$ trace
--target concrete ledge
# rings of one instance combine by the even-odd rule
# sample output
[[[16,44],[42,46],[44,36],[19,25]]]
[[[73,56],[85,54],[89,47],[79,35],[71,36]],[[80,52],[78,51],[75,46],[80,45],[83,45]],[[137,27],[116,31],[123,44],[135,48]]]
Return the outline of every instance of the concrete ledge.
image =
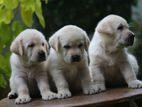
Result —
[[[136,100],[137,99],[142,98],[142,89],[135,89],[121,88],[118,88],[114,89],[110,89],[104,92],[98,94],[92,95],[77,95],[70,98],[64,99],[57,99],[49,101],[44,101],[40,99],[31,99],[33,100],[29,103],[20,105],[20,107],[62,107],[79,106],[89,106],[93,105],[96,106],[112,104],[123,102],[128,102],[132,100]],[[5,98],[0,101],[0,107],[19,107],[19,105],[17,105],[14,103],[15,99],[10,100],[12,99]]]

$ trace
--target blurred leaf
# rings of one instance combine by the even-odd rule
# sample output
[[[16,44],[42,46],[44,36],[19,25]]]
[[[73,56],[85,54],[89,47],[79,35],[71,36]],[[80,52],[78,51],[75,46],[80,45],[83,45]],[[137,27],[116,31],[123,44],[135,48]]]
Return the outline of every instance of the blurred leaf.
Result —
[[[3,87],[3,89],[6,85],[7,84],[2,74],[0,74],[0,87]]]
[[[13,12],[12,11],[5,8],[1,9],[0,10],[0,23],[5,22],[3,23],[9,24],[11,21],[13,17]]]
[[[7,83],[7,81],[9,77],[10,73],[9,74],[10,69],[9,65],[8,61],[9,63],[9,54],[8,54],[5,56],[0,55],[0,87],[5,87]],[[7,55],[8,55],[8,56],[7,57]]]
[[[32,18],[33,16],[33,10],[28,10],[24,8],[26,7],[22,6],[21,9],[21,14],[23,22],[29,27],[31,27],[33,22]]]
[[[45,27],[45,21],[43,17],[41,5],[41,1],[40,0],[36,0],[35,5],[35,12],[38,18],[40,23],[42,26],[43,27]]]
[[[23,29],[23,26],[20,25],[22,24],[18,21],[14,21],[12,24],[12,30],[15,34],[16,37]]]
[[[4,1],[5,0],[0,0],[0,4],[2,4]]]
[[[8,67],[7,61],[9,61],[9,57],[3,56],[0,54],[0,68],[5,69]]]
[[[9,0],[4,0],[4,2],[3,2],[6,7],[6,8],[11,10],[15,9],[18,5],[19,0],[11,0],[13,1]]]
[[[0,26],[0,41],[1,43],[0,50],[3,46],[4,45],[10,42],[12,37],[11,34],[10,26],[6,24],[2,23]]]
[[[35,5],[35,0],[21,0],[21,4],[20,4],[23,9],[25,9],[25,11],[30,11],[28,10],[35,11],[35,7],[34,3]]]

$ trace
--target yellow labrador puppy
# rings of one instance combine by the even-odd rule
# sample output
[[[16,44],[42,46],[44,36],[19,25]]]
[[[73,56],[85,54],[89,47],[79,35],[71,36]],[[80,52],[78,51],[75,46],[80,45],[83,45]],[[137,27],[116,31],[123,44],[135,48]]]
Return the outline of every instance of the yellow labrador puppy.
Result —
[[[94,92],[94,88],[92,84],[91,86],[90,80],[87,55],[86,49],[87,51],[89,43],[90,42],[85,31],[78,27],[73,25],[68,25],[66,26],[65,26],[59,30],[49,39],[49,43],[51,46],[49,58],[48,62],[49,68],[50,73],[57,88],[58,93],[57,96],[59,98],[66,98],[71,96],[71,92],[73,88],[77,87],[76,89],[80,87],[81,88],[82,88],[84,94],[93,94]]]
[[[16,98],[16,104],[20,104],[29,102],[30,100],[31,102],[30,91],[33,92],[34,87],[33,89],[34,84],[28,84],[33,80],[37,81],[36,82],[43,100],[49,100],[55,98],[56,96],[55,94],[51,92],[49,87],[46,69],[46,62],[47,56],[49,51],[47,43],[42,33],[34,29],[26,29],[18,35],[16,39],[12,42],[10,49],[12,53],[10,60],[10,61],[12,72],[11,76],[10,81],[11,92],[8,95],[9,98],[14,97],[15,95],[19,96]],[[32,93],[35,94],[37,93]]]
[[[142,87],[142,82],[136,79],[136,72],[138,72],[138,65],[136,60],[134,56],[127,52],[126,47],[133,45],[134,40],[134,36],[135,36],[133,32],[129,30],[129,26],[126,21],[126,20],[119,16],[115,15],[108,15],[98,23],[97,27],[96,27],[94,35],[89,47],[89,51],[90,63],[89,67],[92,80],[95,82],[96,88],[96,92],[102,91],[106,89],[105,84],[106,81],[109,84],[114,84],[119,83],[125,80],[125,81],[128,85],[128,87],[133,88],[138,88]]]

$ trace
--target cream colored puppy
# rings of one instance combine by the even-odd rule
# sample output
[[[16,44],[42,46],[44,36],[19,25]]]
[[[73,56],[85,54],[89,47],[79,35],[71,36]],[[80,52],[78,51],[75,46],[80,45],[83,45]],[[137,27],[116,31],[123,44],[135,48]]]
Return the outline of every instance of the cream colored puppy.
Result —
[[[94,88],[92,84],[90,82],[89,70],[88,65],[87,53],[86,51],[88,48],[89,42],[90,42],[85,31],[78,27],[73,25],[68,25],[66,26],[65,26],[59,30],[49,39],[49,43],[51,46],[51,48],[49,58],[49,69],[50,73],[53,78],[53,82],[54,81],[57,88],[58,93],[57,96],[59,98],[63,98],[70,97],[71,95],[72,88],[77,87],[77,88],[81,87],[83,91],[84,94],[93,94],[94,92]]]
[[[102,91],[106,89],[105,84],[105,82],[108,82],[110,84],[114,83],[114,84],[122,82],[124,79],[128,86],[128,87],[133,88],[138,88],[142,87],[142,82],[136,79],[136,72],[138,72],[138,65],[136,60],[135,57],[127,52],[126,47],[127,47],[133,44],[134,40],[134,36],[135,36],[133,32],[129,30],[129,26],[126,21],[126,20],[119,16],[115,15],[109,15],[100,21],[97,26],[92,40],[89,47],[89,51],[90,63],[89,67],[91,76],[96,85],[96,92]]]
[[[35,84],[28,84],[33,80],[37,81],[36,82],[43,100],[49,100],[55,98],[56,95],[50,91],[47,75],[46,69],[46,62],[47,56],[49,51],[47,43],[42,33],[34,29],[26,29],[18,35],[14,41],[12,43],[10,49],[12,53],[10,60],[10,61],[12,72],[10,79],[10,83],[11,91],[8,95],[9,99],[10,98],[16,95],[17,93],[16,104],[28,103],[27,102],[31,101],[30,93],[29,91],[33,92],[35,90],[32,90],[34,85]],[[31,94],[35,94],[37,93],[33,93]]]

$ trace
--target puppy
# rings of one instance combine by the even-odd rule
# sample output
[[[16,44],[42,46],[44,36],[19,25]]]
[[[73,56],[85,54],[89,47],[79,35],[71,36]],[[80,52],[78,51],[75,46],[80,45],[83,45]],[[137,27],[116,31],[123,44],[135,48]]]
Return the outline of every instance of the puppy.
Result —
[[[101,20],[96,27],[94,35],[89,47],[89,53],[90,63],[89,67],[92,80],[95,82],[96,88],[96,92],[103,91],[106,89],[105,84],[105,82],[112,84],[120,83],[123,81],[125,81],[128,85],[128,87],[133,88],[138,88],[142,87],[142,82],[136,79],[136,72],[138,72],[138,65],[136,60],[135,57],[127,52],[126,47],[133,45],[134,40],[134,36],[135,36],[133,32],[129,30],[129,26],[126,21],[126,20],[119,16],[115,15],[108,15],[108,16]]]
[[[57,97],[60,98],[66,98],[71,96],[71,92],[70,89],[77,87],[76,89],[80,87],[81,88],[82,88],[84,94],[93,94],[94,92],[94,88],[90,81],[89,71],[88,64],[87,54],[86,49],[87,51],[88,47],[90,41],[85,31],[78,27],[74,25],[69,25],[65,26],[59,30],[49,39],[49,43],[51,46],[49,58],[48,62],[50,75],[52,76],[54,82],[58,92]]]
[[[16,104],[20,104],[29,102],[30,100],[31,102],[30,92],[28,91],[32,91],[33,92],[35,90],[32,90],[34,85],[28,83],[33,83],[30,81],[35,80],[36,82],[43,100],[49,100],[55,98],[56,95],[50,91],[47,75],[46,69],[46,61],[48,53],[49,52],[48,45],[42,33],[34,29],[26,29],[18,35],[16,39],[12,42],[10,49],[12,53],[10,60],[10,61],[12,72],[10,79],[10,83],[11,91],[8,95],[9,99],[17,94],[18,96],[16,99]],[[37,93],[32,93],[35,94]]]

